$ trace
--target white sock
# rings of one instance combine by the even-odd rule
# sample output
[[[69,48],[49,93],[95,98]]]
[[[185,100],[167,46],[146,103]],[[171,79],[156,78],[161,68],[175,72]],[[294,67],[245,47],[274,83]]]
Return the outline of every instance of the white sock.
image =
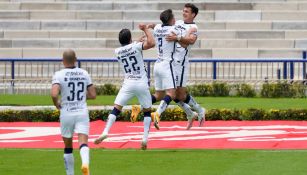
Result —
[[[149,116],[146,117],[145,115],[144,119],[143,124],[144,122],[144,130],[143,141],[147,142],[150,128],[151,122],[151,117]]]
[[[157,109],[157,113],[160,115],[165,111],[168,105],[164,100],[162,100],[159,105]]]
[[[187,117],[194,115],[193,114],[193,112],[188,104],[185,103],[180,101],[180,102],[177,103],[178,106],[182,109],[184,109],[182,110],[186,113]]]
[[[112,114],[109,114],[107,123],[105,128],[103,132],[103,135],[108,135],[109,131],[111,128],[116,119],[116,116]]]
[[[194,99],[191,95],[190,98],[190,102],[189,100],[188,105],[192,106],[190,107],[192,108],[198,112],[198,113],[201,112],[202,108]]]
[[[74,175],[74,158],[73,153],[69,153],[71,154],[64,154],[64,162],[66,170],[66,174],[69,175]]]
[[[82,164],[86,164],[89,165],[89,147],[87,146],[83,146],[80,150],[80,154],[82,162]]]

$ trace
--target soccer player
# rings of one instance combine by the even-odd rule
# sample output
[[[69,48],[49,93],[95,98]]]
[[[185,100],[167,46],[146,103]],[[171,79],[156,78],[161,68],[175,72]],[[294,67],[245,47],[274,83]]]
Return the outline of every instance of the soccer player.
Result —
[[[171,101],[175,99],[176,95],[176,85],[175,78],[176,76],[174,66],[174,54],[176,47],[176,41],[167,41],[166,37],[172,33],[176,33],[179,36],[181,36],[178,29],[174,27],[175,19],[171,9],[163,11],[160,15],[160,19],[162,23],[155,25],[154,30],[154,36],[157,44],[158,58],[154,66],[155,88],[156,92],[152,97],[152,102],[161,101],[158,107],[156,112],[152,113],[154,120],[154,126],[159,130],[159,124],[160,116],[165,110]],[[184,45],[181,47],[185,47],[188,45]]]
[[[147,50],[155,46],[155,42],[152,34],[149,28],[145,24],[140,24],[138,28],[146,34],[147,40],[143,42],[132,42],[131,34],[130,30],[126,29],[122,29],[119,33],[119,41],[122,46],[116,49],[115,52],[116,55],[124,73],[125,73],[125,78],[122,86],[116,98],[114,103],[114,107],[111,113],[109,114],[107,123],[102,133],[94,142],[96,144],[100,143],[107,138],[110,129],[113,124],[120,113],[122,109],[132,97],[136,96],[143,109],[144,115],[144,133],[141,145],[141,147],[143,150],[147,149],[148,136],[151,122],[151,107],[152,105],[148,82],[147,73],[144,66],[142,51]]]
[[[180,32],[181,36],[174,32],[167,37],[166,38],[167,41],[176,41],[188,45],[186,48],[181,45],[177,43],[176,46],[176,50],[174,55],[175,63],[175,69],[177,77],[176,76],[177,81],[176,98],[175,102],[181,107],[182,107],[187,114],[187,116],[192,116],[190,112],[186,108],[183,103],[185,103],[192,107],[192,109],[197,110],[198,116],[199,126],[203,126],[205,119],[205,109],[201,107],[187,91],[187,86],[189,67],[189,55],[191,47],[197,40],[197,25],[193,22],[198,13],[198,8],[194,4],[188,3],[183,7],[183,21],[181,20],[176,21],[176,26]],[[189,129],[193,126],[194,117],[188,117],[188,122],[187,129]]]
[[[88,145],[89,123],[89,115],[87,107],[86,99],[96,99],[96,92],[88,72],[80,68],[75,67],[75,63],[77,59],[74,50],[66,50],[63,54],[63,63],[65,68],[55,73],[52,80],[51,96],[54,104],[57,109],[60,110],[60,116],[61,134],[65,145],[64,152],[64,161],[67,175],[74,175],[74,165],[73,146],[72,139],[74,132],[78,134],[80,153],[82,164],[81,168],[83,175],[89,175],[89,149]],[[61,96],[61,100],[59,100],[59,96]]]

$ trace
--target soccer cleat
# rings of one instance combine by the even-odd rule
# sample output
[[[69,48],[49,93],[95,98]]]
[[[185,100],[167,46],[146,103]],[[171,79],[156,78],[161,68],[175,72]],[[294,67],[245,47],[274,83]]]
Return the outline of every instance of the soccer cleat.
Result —
[[[192,116],[188,116],[187,119],[188,119],[188,123],[186,129],[189,130],[193,125],[193,123],[196,117],[198,117],[198,114],[195,112],[194,111]]]
[[[198,113],[198,117],[199,127],[202,127],[205,121],[205,116],[206,110],[203,108],[200,109],[202,110]]]
[[[85,164],[86,165],[82,165],[81,168],[81,170],[83,175],[89,175],[89,166]]]
[[[141,149],[144,150],[148,149],[147,148],[147,141],[142,141],[141,145]]]
[[[130,119],[132,123],[136,122],[138,116],[141,111],[141,110],[140,106],[136,105],[133,105],[131,111],[131,115]]]
[[[159,125],[160,117],[158,113],[156,112],[152,112],[151,115],[152,120],[154,121],[154,125],[157,130],[161,129],[160,128]]]
[[[108,137],[106,136],[108,135],[102,135],[104,134],[101,135],[97,138],[94,140],[94,144],[99,144]]]

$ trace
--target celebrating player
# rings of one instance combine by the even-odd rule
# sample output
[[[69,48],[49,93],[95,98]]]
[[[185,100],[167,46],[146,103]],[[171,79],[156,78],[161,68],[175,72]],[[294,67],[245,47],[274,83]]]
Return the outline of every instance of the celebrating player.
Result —
[[[181,36],[178,29],[174,27],[175,19],[171,9],[163,11],[160,15],[160,19],[163,23],[155,25],[154,30],[154,36],[157,44],[158,58],[154,66],[155,88],[156,92],[152,97],[152,102],[154,103],[161,100],[156,112],[152,113],[154,120],[154,126],[159,130],[159,124],[160,116],[165,110],[171,101],[175,99],[176,95],[176,84],[175,79],[176,75],[174,71],[174,54],[176,46],[176,42],[172,41],[167,41],[166,37],[172,33],[176,33],[179,36]],[[186,47],[188,45],[182,45],[182,47]]]
[[[119,41],[122,46],[116,49],[115,53],[118,59],[125,74],[125,78],[122,87],[119,92],[115,100],[114,107],[112,111],[108,117],[107,123],[103,132],[93,143],[98,144],[108,137],[107,136],[111,127],[120,113],[122,109],[132,97],[136,96],[143,109],[144,113],[144,133],[141,145],[142,150],[147,148],[148,137],[151,121],[151,108],[152,104],[151,99],[151,95],[149,89],[147,74],[144,65],[142,50],[146,50],[151,48],[155,46],[154,38],[149,29],[146,25],[140,23],[139,28],[146,34],[147,40],[143,42],[132,42],[131,34],[130,30],[126,29],[122,29],[119,34]]]
[[[52,80],[52,85],[51,94],[53,102],[57,109],[60,110],[60,116],[61,134],[65,145],[64,152],[64,161],[67,175],[74,175],[74,164],[73,149],[72,138],[75,131],[78,135],[80,153],[82,164],[81,168],[83,175],[89,175],[89,150],[88,145],[89,123],[89,115],[87,107],[86,99],[96,99],[96,92],[88,72],[82,69],[75,67],[76,57],[74,50],[66,50],[63,54],[63,63],[65,68],[55,73]],[[61,101],[59,101],[59,94],[61,97]]]
[[[194,117],[189,116],[193,116],[190,110],[186,110],[185,103],[192,107],[192,109],[197,110],[198,116],[199,126],[203,126],[205,119],[205,109],[201,107],[187,91],[187,85],[189,69],[189,55],[191,47],[197,40],[197,25],[193,22],[198,13],[198,8],[194,4],[186,3],[183,9],[183,21],[181,20],[176,21],[176,27],[180,30],[181,36],[174,32],[165,39],[168,41],[177,41],[184,44],[188,45],[188,47],[184,47],[177,43],[176,46],[176,51],[174,55],[175,63],[175,69],[177,77],[176,76],[177,81],[176,98],[175,102],[187,113],[188,118],[188,122],[187,129],[191,128],[193,124]]]

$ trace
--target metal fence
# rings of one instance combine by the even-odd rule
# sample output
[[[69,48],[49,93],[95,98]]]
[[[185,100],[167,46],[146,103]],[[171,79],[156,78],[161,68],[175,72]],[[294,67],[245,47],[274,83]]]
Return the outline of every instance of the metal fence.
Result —
[[[189,84],[204,83],[215,81],[225,81],[231,83],[236,82],[261,83],[269,81],[283,80],[297,80],[302,81],[306,79],[306,52],[304,52],[302,59],[190,59],[189,76]],[[63,68],[61,59],[30,59],[24,58],[22,59],[0,59],[0,93],[37,93],[44,94],[49,93],[52,75],[57,71]],[[90,74],[95,84],[99,85],[100,84],[111,83],[120,85],[123,78],[123,74],[116,59],[78,59],[78,66],[88,71]],[[145,59],[145,65],[147,68],[148,76],[153,81],[154,77],[152,77],[155,59]]]

